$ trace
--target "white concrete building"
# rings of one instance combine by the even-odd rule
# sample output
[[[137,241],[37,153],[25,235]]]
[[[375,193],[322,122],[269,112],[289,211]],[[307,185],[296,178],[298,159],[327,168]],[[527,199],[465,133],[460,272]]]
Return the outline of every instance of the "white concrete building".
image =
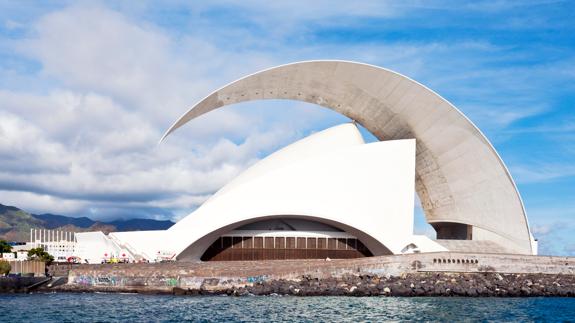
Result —
[[[76,256],[78,250],[77,249],[78,245],[76,241],[76,233],[69,231],[43,229],[30,229],[30,241],[24,246],[18,248],[26,252],[33,248],[41,248],[53,256],[55,261],[60,262],[66,262],[71,257]]]
[[[0,259],[8,261],[12,261],[16,260],[16,255],[12,252],[8,252],[10,253],[0,253]]]
[[[182,125],[198,116],[228,104],[259,99],[290,99],[314,103],[336,110],[361,124],[382,141],[366,144],[354,123],[337,126],[312,135],[282,149],[257,163],[226,185],[195,211],[166,231],[118,232],[91,238],[87,234],[77,234],[78,241],[85,235],[85,246],[103,249],[109,244],[136,259],[227,260],[319,258],[340,258],[448,250],[503,253],[536,254],[536,242],[530,233],[522,201],[509,172],[491,144],[465,116],[447,101],[424,86],[397,73],[370,65],[338,61],[315,61],[284,65],[250,75],[215,91],[183,115],[167,132],[164,138]],[[413,234],[414,191],[418,193],[427,220],[437,232],[437,240]]]

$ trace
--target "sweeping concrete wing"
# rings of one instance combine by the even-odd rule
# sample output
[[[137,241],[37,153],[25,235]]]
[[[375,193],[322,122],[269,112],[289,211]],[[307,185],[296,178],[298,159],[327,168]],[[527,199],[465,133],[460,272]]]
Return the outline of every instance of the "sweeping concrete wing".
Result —
[[[304,101],[332,109],[358,122],[380,140],[416,139],[417,144],[415,189],[421,201],[427,221],[439,232],[454,232],[456,236],[462,225],[472,229],[473,240],[491,240],[507,246],[518,253],[531,254],[533,242],[521,198],[509,172],[493,147],[477,127],[450,103],[426,87],[398,73],[375,66],[345,61],[308,61],[279,66],[253,74],[231,83],[212,93],[191,108],[168,130],[162,139],[192,119],[218,108],[240,102],[267,99],[280,99]]]

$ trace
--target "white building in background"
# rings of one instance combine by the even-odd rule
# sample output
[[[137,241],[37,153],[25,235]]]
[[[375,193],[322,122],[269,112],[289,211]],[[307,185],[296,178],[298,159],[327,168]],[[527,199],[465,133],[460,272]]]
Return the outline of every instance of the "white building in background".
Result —
[[[8,252],[10,253],[0,253],[0,258],[3,260],[9,261],[13,261],[16,260],[16,255],[12,252]]]
[[[17,261],[23,261],[28,260],[28,252],[19,250],[18,251],[14,250],[12,252],[0,254],[0,259],[12,261],[16,260]]]
[[[98,263],[112,259],[133,261],[134,259],[128,251],[119,247],[113,242],[103,232],[96,232],[76,233],[71,231],[40,229],[30,229],[30,241],[24,246],[20,246],[19,250],[20,258],[24,258],[24,252],[27,258],[27,251],[33,248],[41,248],[53,256],[55,261],[60,262],[64,262],[76,260],[94,263]]]
[[[71,257],[75,257],[77,249],[76,237],[74,232],[59,230],[37,229],[30,229],[30,241],[24,246],[19,246],[19,251],[23,257],[25,252],[27,258],[27,252],[34,248],[41,248],[54,257],[55,261],[59,261],[61,262],[66,261]]]
[[[288,99],[314,103],[338,111],[361,124],[381,141],[366,144],[354,123],[337,126],[312,135],[282,149],[257,163],[222,188],[199,208],[166,231],[113,232],[106,236],[100,233],[77,233],[76,240],[85,258],[98,263],[105,252],[128,253],[130,258],[153,260],[168,259],[186,261],[324,258],[343,258],[416,252],[453,251],[536,254],[537,245],[530,232],[520,195],[505,165],[484,135],[454,106],[426,87],[400,74],[374,66],[343,61],[315,61],[283,65],[248,76],[215,91],[188,111],[168,130],[167,135],[194,118],[223,106],[244,101],[267,99]],[[419,195],[426,219],[437,232],[437,240],[413,234],[414,191]]]

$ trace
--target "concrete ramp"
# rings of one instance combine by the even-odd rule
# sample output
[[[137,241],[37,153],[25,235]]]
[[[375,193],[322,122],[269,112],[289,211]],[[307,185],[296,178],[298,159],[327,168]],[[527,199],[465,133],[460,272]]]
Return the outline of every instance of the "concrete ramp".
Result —
[[[501,254],[512,254],[512,251],[497,243],[492,241],[470,240],[449,240],[437,239],[436,242],[451,252],[478,253]]]

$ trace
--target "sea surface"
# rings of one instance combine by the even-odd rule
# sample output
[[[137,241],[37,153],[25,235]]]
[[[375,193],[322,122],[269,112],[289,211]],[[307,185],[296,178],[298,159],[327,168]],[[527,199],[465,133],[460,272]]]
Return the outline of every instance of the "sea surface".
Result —
[[[201,296],[197,297],[125,294],[69,294],[0,294],[0,322],[180,322],[184,321],[205,322],[264,322],[277,321],[300,322],[429,321],[453,322],[460,321],[484,321],[549,322],[553,321],[564,322],[575,321],[575,298],[448,298],[340,297],[304,297],[282,296],[229,297],[223,296]]]

